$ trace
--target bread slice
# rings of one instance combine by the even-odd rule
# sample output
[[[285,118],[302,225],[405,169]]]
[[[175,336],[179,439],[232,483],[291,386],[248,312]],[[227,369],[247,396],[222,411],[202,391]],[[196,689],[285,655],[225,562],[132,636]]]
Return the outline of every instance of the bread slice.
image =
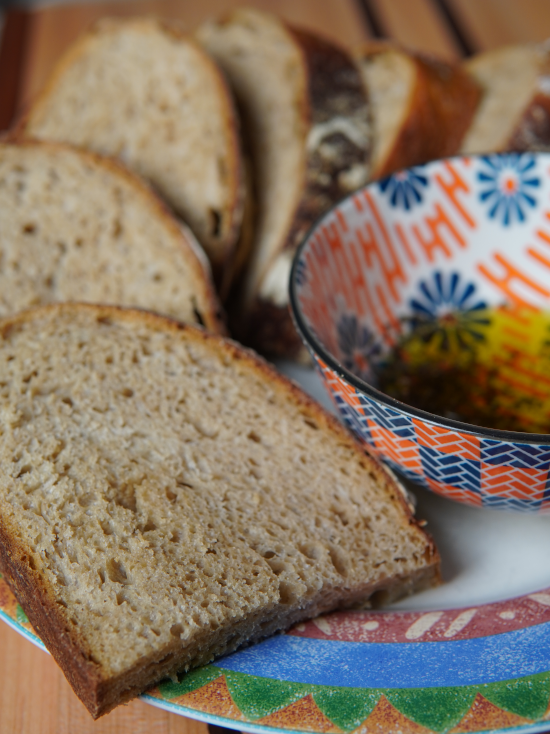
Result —
[[[0,144],[0,318],[38,304],[65,301],[82,301],[108,303],[152,309],[184,321],[202,325],[215,332],[224,330],[207,263],[190,231],[185,232],[143,182],[114,161],[61,144],[29,141],[21,144]]]
[[[356,58],[369,94],[373,125],[372,179],[382,178],[398,170],[455,154],[458,150],[463,137],[471,122],[480,98],[480,90],[476,83],[461,67],[427,55],[409,51],[389,42],[370,42],[357,51]]]
[[[391,598],[438,581],[438,556],[432,542],[415,522],[395,481],[336,421],[264,362],[227,340],[146,312],[78,304],[65,304],[33,310],[0,322],[1,429],[0,460],[0,567],[32,623],[94,718],[176,671],[206,664],[216,656],[341,605],[355,605],[381,593]]]
[[[176,212],[189,225],[208,254],[216,273],[222,269],[237,241],[242,214],[243,196],[237,125],[231,98],[220,72],[199,46],[175,25],[148,18],[104,19],[68,50],[59,63],[44,90],[30,110],[20,129],[25,136],[67,142],[104,154],[120,157],[124,163],[148,180]]]
[[[467,154],[509,151],[550,150],[550,47],[546,44],[525,44],[505,47],[477,55],[464,63],[464,69],[477,81],[484,93],[481,103],[463,142],[461,152]]]
[[[290,27],[274,16],[252,9],[239,8],[222,20],[205,23],[198,31],[198,38],[221,66],[229,79],[243,114],[243,128],[252,152],[255,180],[257,221],[250,260],[244,279],[235,320],[236,332],[243,341],[266,353],[290,357],[302,349],[302,344],[292,325],[287,306],[290,265],[295,250],[315,220],[340,198],[366,182],[369,176],[371,139],[368,103],[359,72],[347,52],[320,38]]]

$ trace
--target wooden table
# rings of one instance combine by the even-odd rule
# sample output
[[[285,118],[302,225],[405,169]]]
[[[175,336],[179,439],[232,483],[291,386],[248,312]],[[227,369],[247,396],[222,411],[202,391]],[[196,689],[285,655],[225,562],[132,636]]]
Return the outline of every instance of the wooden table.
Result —
[[[406,45],[454,59],[509,43],[544,40],[550,33],[550,0],[247,0],[247,4],[277,12],[292,22],[313,29],[346,45],[355,45],[370,37],[391,37]],[[66,682],[52,659],[0,622],[0,734],[156,734],[207,734],[207,725],[162,711],[138,701],[117,709],[97,722],[93,722]],[[101,16],[151,13],[182,20],[191,30],[205,18],[246,2],[237,0],[127,0],[123,2],[92,2],[88,4],[51,6],[40,10],[28,11],[13,8],[7,12],[0,50],[0,131],[8,127],[42,85],[56,59],[84,28]]]

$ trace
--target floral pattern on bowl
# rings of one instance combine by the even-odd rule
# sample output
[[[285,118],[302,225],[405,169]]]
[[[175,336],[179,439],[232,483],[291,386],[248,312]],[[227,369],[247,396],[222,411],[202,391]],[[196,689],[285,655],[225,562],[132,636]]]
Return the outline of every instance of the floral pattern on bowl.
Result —
[[[504,323],[502,348],[519,353],[529,336],[530,315],[550,310],[550,154],[534,154],[510,154],[448,159],[399,173],[382,182],[372,183],[340,203],[317,223],[297,253],[291,277],[291,306],[296,324],[343,419],[370,450],[413,481],[444,496],[473,505],[542,512],[550,512],[550,435],[497,430],[472,425],[411,407],[377,390],[374,368],[418,321],[437,330],[440,317],[452,311],[456,338],[465,347],[482,339],[488,308],[500,309]],[[514,367],[520,379],[532,369],[527,358]],[[542,373],[533,377],[550,384],[550,378]],[[417,186],[405,195],[404,185]]]

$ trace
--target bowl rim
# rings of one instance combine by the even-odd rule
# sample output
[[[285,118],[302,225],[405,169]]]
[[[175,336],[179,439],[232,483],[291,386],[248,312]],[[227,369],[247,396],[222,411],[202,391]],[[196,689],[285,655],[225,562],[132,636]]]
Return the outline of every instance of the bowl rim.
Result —
[[[495,429],[485,427],[445,417],[416,408],[385,394],[351,372],[324,347],[309,327],[300,309],[298,296],[297,267],[303,252],[320,226],[339,209],[360,193],[378,185],[382,179],[377,179],[342,197],[317,219],[309,229],[298,246],[294,255],[290,273],[288,290],[290,311],[296,328],[306,346],[334,371],[338,375],[358,390],[377,402],[399,412],[412,415],[430,423],[434,423],[450,429],[510,443],[546,445],[550,448],[550,434],[543,434]],[[487,155],[474,154],[469,156],[451,156],[397,171],[390,175],[416,168],[443,162],[447,160],[461,160],[465,158],[481,158]],[[501,156],[499,152],[490,155]],[[536,151],[530,153],[536,156]]]

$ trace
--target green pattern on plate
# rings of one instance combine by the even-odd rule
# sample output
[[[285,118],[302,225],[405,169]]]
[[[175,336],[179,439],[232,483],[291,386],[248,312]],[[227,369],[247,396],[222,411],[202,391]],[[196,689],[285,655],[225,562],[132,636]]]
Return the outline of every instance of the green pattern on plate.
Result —
[[[244,716],[251,720],[260,719],[293,703],[316,690],[317,686],[257,677],[231,671],[224,671],[228,688],[234,702]]]
[[[550,673],[545,672],[540,674],[514,680],[482,685],[477,687],[480,693],[492,703],[500,708],[528,719],[536,720],[542,717],[547,709],[550,696]]]
[[[236,706],[247,719],[255,721],[283,709],[311,693],[318,708],[328,719],[345,732],[352,732],[370,715],[383,693],[396,709],[410,720],[435,732],[447,731],[457,725],[469,710],[478,692],[499,708],[531,720],[540,720],[547,709],[550,696],[550,673],[546,672],[518,679],[471,686],[439,688],[373,689],[334,687],[299,683],[259,677],[227,670],[214,666],[207,666],[185,675],[178,684],[167,680],[158,687],[163,698],[169,700],[198,689],[224,675],[229,692]]]
[[[343,731],[351,731],[355,729],[365,720],[375,707],[380,698],[382,691],[374,689],[338,688],[327,688],[323,687],[314,693],[314,699],[321,712]]]
[[[388,689],[385,694],[391,704],[404,715],[416,723],[437,732],[446,730],[456,725],[464,717],[474,700],[478,689],[477,685],[463,687],[432,688],[418,689]]]

